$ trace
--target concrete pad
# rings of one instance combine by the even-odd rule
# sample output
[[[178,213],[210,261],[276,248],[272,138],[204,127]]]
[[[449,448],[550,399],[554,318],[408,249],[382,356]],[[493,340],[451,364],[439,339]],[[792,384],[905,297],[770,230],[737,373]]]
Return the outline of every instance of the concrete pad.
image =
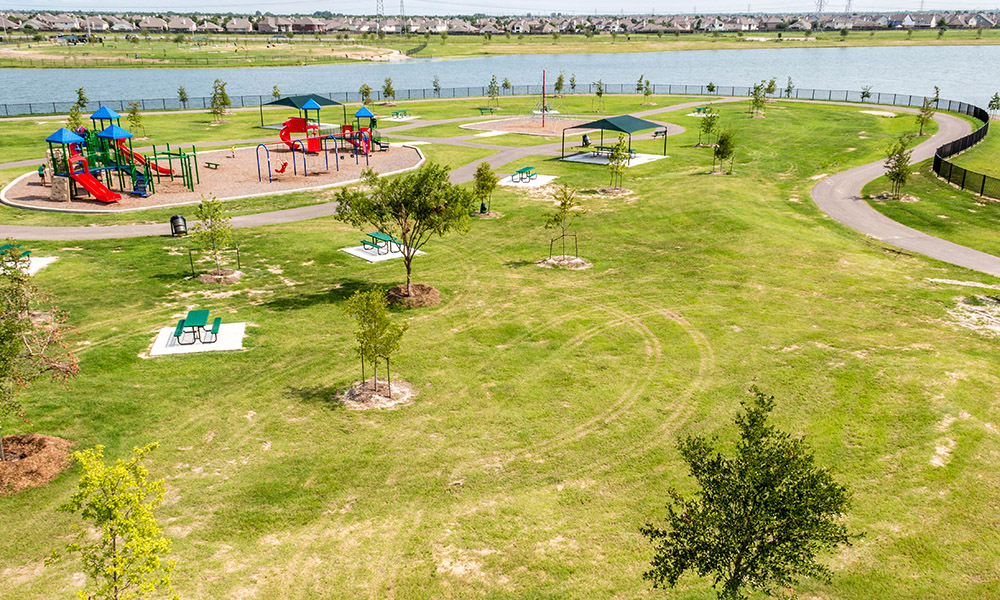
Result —
[[[689,113],[684,116],[691,117],[699,117],[697,118],[705,117],[709,116],[709,113]]]
[[[493,137],[507,134],[509,132],[503,131],[489,131],[477,134],[472,137],[480,138]]]
[[[389,145],[391,146],[401,147],[404,146],[417,146],[431,144],[431,142],[425,141],[408,141],[404,142],[398,142],[400,143],[394,142]]]
[[[499,185],[516,188],[537,188],[548,184],[557,179],[557,176],[553,176],[539,175],[529,181],[512,181],[510,175],[506,175],[499,180]]]
[[[150,357],[168,355],[240,350],[243,348],[243,340],[245,333],[246,323],[221,323],[217,342],[206,344],[196,340],[194,344],[183,345],[179,344],[174,336],[175,326],[162,328],[158,333],[149,354]],[[191,334],[184,334],[185,343],[191,340]]]
[[[565,161],[599,165],[608,165],[610,161],[609,157],[604,155],[596,156],[589,152],[582,152],[560,159]],[[634,158],[630,159],[626,166],[631,167],[645,164],[659,160],[669,158],[669,156],[642,154],[637,153]]]
[[[369,250],[362,246],[343,248],[341,250],[353,256],[363,259],[370,263],[377,263],[404,257],[401,252],[395,251],[378,255],[376,250]],[[417,249],[416,256],[424,255],[426,253]]]
[[[377,122],[404,122],[411,121],[421,118],[418,116],[409,116],[405,117],[397,117],[379,118]]]
[[[890,111],[872,110],[861,110],[860,113],[889,118],[894,118],[897,114]]]
[[[29,275],[33,275],[50,264],[58,260],[58,257],[37,257],[29,256],[29,262],[28,271]]]

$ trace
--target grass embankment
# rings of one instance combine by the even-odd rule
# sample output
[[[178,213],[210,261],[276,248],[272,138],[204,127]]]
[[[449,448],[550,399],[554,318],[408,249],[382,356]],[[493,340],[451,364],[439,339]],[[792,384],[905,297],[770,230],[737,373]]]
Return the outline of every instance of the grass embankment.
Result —
[[[346,62],[365,59],[368,55],[393,50],[420,58],[455,58],[519,54],[578,54],[729,49],[954,45],[1000,44],[1000,33],[996,30],[949,30],[942,37],[934,30],[851,32],[844,39],[838,30],[807,35],[801,32],[698,33],[678,35],[632,34],[600,35],[589,38],[583,35],[552,35],[494,36],[488,40],[483,36],[450,35],[443,39],[440,35],[389,36],[380,40],[373,36],[347,40],[341,36],[305,37],[276,41],[267,36],[197,36],[209,39],[174,41],[177,36],[156,36],[133,43],[125,40],[123,35],[106,35],[104,44],[67,46],[23,41],[0,46],[9,50],[0,61],[0,66],[62,67],[68,58],[74,67],[159,66],[273,66],[286,64]]]
[[[993,121],[986,137],[980,143],[959,155],[948,159],[953,163],[964,168],[1000,179],[1000,121]]]
[[[414,405],[386,412],[348,412],[333,399],[360,374],[343,301],[356,289],[401,282],[399,262],[368,265],[337,250],[357,241],[359,233],[328,218],[239,232],[248,278],[224,292],[188,280],[182,240],[149,239],[80,243],[31,243],[35,254],[61,257],[36,278],[68,310],[78,334],[82,373],[66,387],[42,382],[23,394],[36,431],[72,438],[79,449],[103,443],[111,459],[153,439],[163,443],[150,460],[151,476],[167,478],[167,501],[159,512],[179,564],[173,582],[183,598],[257,597],[538,598],[638,597],[651,593],[640,575],[652,553],[637,528],[662,512],[668,488],[692,489],[673,442],[696,431],[733,439],[730,418],[751,381],[779,397],[776,425],[809,438],[818,456],[855,494],[847,525],[866,536],[831,558],[833,583],[802,582],[802,596],[848,599],[976,599],[998,595],[996,572],[998,537],[993,508],[1000,500],[996,341],[954,325],[948,311],[967,290],[928,282],[929,277],[994,280],[885,250],[822,216],[809,200],[810,177],[874,160],[904,122],[860,115],[855,108],[778,105],[753,121],[732,107],[723,120],[739,130],[735,175],[708,176],[709,150],[692,148],[696,131],[671,141],[670,158],[629,170],[625,183],[635,195],[610,199],[593,192],[606,185],[606,169],[532,158],[541,171],[582,189],[583,213],[572,226],[593,269],[575,272],[540,269],[532,263],[546,255],[550,233],[541,226],[552,202],[501,189],[492,204],[505,218],[471,222],[470,233],[432,241],[416,263],[416,278],[442,290],[441,306],[398,313],[411,324],[392,370],[420,390]],[[75,469],[49,485],[0,500],[0,538],[19,542],[0,545],[0,597],[51,598],[75,588],[76,559],[43,567],[48,551],[68,539],[76,518],[54,510],[73,493]],[[155,332],[191,307],[208,308],[228,321],[249,321],[245,352],[141,359]],[[685,578],[676,598],[708,600],[708,581]],[[4,433],[27,431],[27,425],[7,422]]]

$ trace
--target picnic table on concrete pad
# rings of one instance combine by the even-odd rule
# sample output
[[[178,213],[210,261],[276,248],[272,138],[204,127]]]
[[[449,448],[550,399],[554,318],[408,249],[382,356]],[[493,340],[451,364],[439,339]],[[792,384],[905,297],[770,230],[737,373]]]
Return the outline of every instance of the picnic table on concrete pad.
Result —
[[[402,243],[393,236],[380,232],[367,233],[372,240],[372,242],[362,241],[362,245],[366,247],[370,245],[378,249],[378,253],[382,254],[381,250],[385,249],[387,254],[393,252],[392,244],[396,245],[398,251],[402,251]]]
[[[394,118],[398,118],[411,116],[409,111],[405,109],[400,109],[402,110],[396,110],[392,112],[393,119]]]
[[[537,176],[536,168],[532,166],[527,166],[519,169],[512,173],[511,178],[512,181],[529,181]]]

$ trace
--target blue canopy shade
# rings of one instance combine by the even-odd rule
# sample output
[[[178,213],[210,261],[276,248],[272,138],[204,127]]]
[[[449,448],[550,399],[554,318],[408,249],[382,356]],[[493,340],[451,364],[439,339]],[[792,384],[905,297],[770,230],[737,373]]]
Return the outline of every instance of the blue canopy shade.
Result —
[[[358,110],[355,114],[355,118],[373,118],[374,114],[366,107],[362,107],[362,108]]]
[[[111,125],[96,135],[101,138],[116,140],[132,138],[132,134],[117,125]]]
[[[112,120],[121,119],[120,115],[116,112],[110,109],[106,106],[101,106],[97,111],[89,117],[93,120]]]
[[[83,143],[83,138],[75,133],[65,128],[61,128],[46,138],[47,142],[59,144],[70,144],[74,143],[79,144]]]
[[[320,110],[321,106],[313,99],[311,98],[303,104],[301,108],[304,110]]]

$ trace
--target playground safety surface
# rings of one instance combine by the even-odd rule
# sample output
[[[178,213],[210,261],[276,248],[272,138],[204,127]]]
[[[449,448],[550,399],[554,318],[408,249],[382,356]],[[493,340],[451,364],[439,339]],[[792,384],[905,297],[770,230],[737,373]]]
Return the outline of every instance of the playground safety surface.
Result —
[[[118,212],[196,203],[204,197],[216,196],[221,200],[294,192],[339,185],[358,180],[366,164],[364,155],[359,155],[357,164],[349,151],[339,152],[340,171],[336,170],[333,150],[329,154],[329,172],[323,153],[306,155],[306,170],[309,175],[303,175],[302,154],[295,152],[297,174],[293,173],[292,154],[282,143],[269,144],[273,182],[269,183],[267,175],[268,166],[264,151],[260,151],[260,174],[263,180],[258,182],[258,170],[255,147],[238,148],[233,158],[228,150],[199,152],[199,173],[201,181],[192,192],[183,186],[179,177],[172,181],[162,175],[160,183],[156,183],[156,193],[144,198],[123,193],[120,201],[108,204],[89,198],[77,198],[70,202],[51,201],[49,181],[42,187],[36,172],[32,171],[16,179],[3,190],[0,196],[5,204],[19,207],[68,212]],[[423,155],[417,149],[393,144],[389,151],[370,153],[368,165],[380,174],[392,173],[416,167],[423,161]],[[218,169],[204,168],[204,161],[219,163]],[[274,173],[284,162],[289,162],[283,173]]]

